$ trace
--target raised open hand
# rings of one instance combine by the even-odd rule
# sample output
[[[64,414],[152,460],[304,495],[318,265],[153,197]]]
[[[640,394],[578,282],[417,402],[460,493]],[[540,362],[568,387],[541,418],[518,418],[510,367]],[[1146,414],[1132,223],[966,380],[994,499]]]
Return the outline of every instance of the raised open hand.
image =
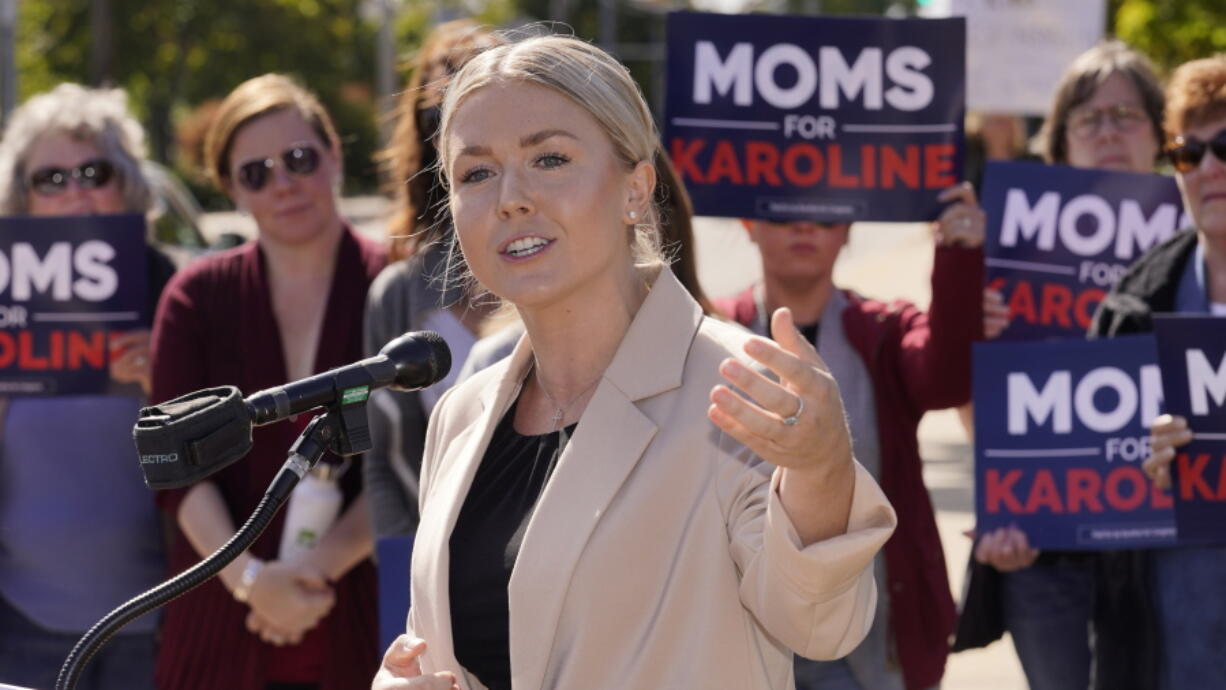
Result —
[[[777,340],[756,337],[745,345],[745,352],[778,376],[777,382],[730,357],[720,364],[720,374],[741,393],[721,384],[712,390],[708,416],[718,426],[764,459],[777,466],[803,470],[819,469],[824,463],[846,463],[851,459],[850,440],[838,386],[828,368],[815,349],[795,327],[790,310],[781,307],[772,315],[772,332]]]

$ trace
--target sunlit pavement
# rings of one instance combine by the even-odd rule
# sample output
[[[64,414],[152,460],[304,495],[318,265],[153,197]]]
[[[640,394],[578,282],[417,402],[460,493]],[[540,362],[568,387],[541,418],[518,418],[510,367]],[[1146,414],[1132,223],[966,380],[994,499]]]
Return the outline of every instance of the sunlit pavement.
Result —
[[[903,298],[925,307],[930,299],[929,281],[932,264],[932,239],[925,224],[860,224],[853,227],[851,239],[836,269],[836,283],[872,297],[888,299]],[[971,542],[962,533],[974,526],[972,449],[955,411],[943,411],[927,415],[920,427],[921,454],[925,463],[924,477],[937,512],[937,520],[955,599],[959,599]],[[702,218],[696,220],[695,233],[700,281],[709,296],[733,295],[760,277],[761,271],[757,253],[739,222],[724,219]],[[1024,690],[1027,685],[1008,637],[984,649],[951,655],[941,687],[945,690]]]

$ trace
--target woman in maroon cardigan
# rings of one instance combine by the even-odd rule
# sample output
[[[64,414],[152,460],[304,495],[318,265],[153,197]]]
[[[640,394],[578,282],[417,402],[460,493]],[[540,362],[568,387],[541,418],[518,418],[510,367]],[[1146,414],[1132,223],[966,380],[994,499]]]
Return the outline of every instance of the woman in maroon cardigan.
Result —
[[[209,174],[259,224],[259,241],[197,261],[173,279],[160,302],[154,330],[153,401],[161,401],[209,386],[236,385],[246,394],[361,358],[361,320],[367,286],[385,263],[384,251],[356,235],[339,216],[335,192],[341,173],[339,141],[328,115],[313,96],[282,75],[267,75],[244,82],[223,101],[205,142]],[[215,578],[167,607],[156,673],[157,686],[166,690],[300,688],[343,690],[367,686],[377,667],[377,630],[370,530],[360,471],[349,470],[339,479],[344,502],[335,524],[303,558],[284,560],[277,556],[285,513],[273,521],[266,533]],[[175,525],[169,559],[172,572],[180,572],[221,546],[254,509],[308,418],[305,414],[294,420],[255,429],[252,453],[225,470],[189,488],[159,493],[158,501]]]

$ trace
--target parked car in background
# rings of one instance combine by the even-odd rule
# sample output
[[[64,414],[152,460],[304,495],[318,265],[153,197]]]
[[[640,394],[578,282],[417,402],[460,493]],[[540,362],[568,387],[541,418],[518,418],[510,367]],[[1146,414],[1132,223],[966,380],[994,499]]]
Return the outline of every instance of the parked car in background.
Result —
[[[150,224],[150,231],[153,241],[181,266],[193,258],[207,252],[235,246],[245,241],[245,236],[236,228],[228,228],[223,225],[215,224],[206,232],[208,214],[204,213],[191,191],[167,167],[152,161],[143,161],[142,169],[154,193],[154,207]]]

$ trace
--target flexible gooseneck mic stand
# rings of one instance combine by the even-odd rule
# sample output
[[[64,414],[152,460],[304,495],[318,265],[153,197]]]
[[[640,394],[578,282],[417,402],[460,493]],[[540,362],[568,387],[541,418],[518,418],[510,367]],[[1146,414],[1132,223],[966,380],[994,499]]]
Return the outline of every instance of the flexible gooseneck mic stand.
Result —
[[[153,489],[171,489],[190,486],[242,458],[252,447],[252,428],[322,408],[327,411],[314,417],[291,447],[288,458],[248,520],[232,538],[208,558],[170,580],[122,604],[93,626],[72,649],[57,677],[56,690],[73,690],[86,664],[119,629],[136,618],[196,588],[223,569],[261,535],[301,479],[315,466],[326,450],[346,457],[367,451],[372,446],[366,407],[371,390],[388,386],[401,391],[418,390],[445,378],[451,366],[451,355],[446,343],[436,332],[409,332],[387,343],[377,355],[285,385],[259,391],[244,400],[234,385],[203,389],[141,410],[133,434],[146,484]]]
[[[339,409],[332,409],[313,418],[289,450],[287,460],[272,482],[251,516],[233,537],[209,557],[165,583],[137,596],[113,610],[92,627],[71,650],[58,676],[55,690],[73,690],[86,664],[101,647],[125,625],[140,616],[189,592],[217,574],[261,535],[301,479],[313,468],[339,435],[336,425],[342,423]]]

